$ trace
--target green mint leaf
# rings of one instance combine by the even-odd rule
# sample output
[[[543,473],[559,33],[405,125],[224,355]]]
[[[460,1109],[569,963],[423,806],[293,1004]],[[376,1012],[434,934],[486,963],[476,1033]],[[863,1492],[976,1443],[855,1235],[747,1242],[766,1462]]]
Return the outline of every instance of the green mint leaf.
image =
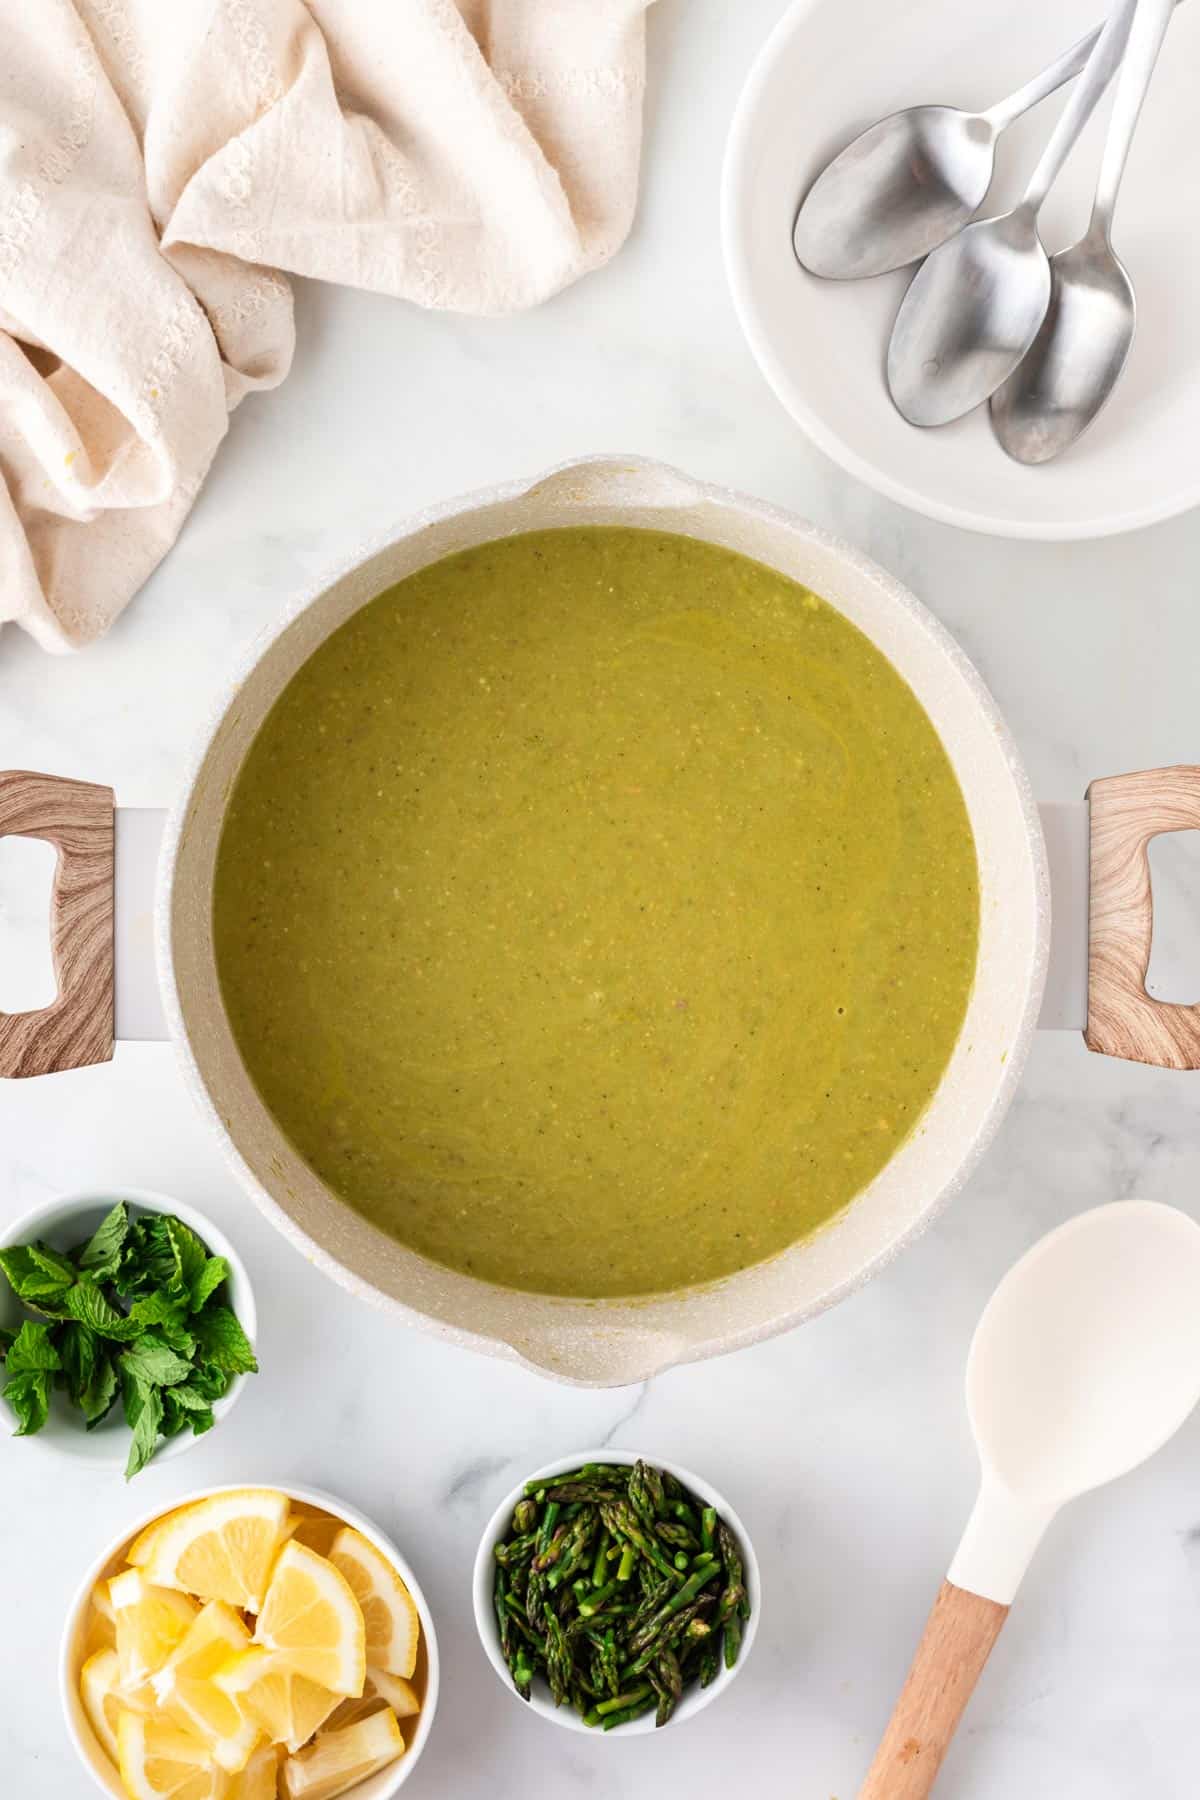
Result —
[[[159,1334],[177,1353],[190,1361],[195,1353],[195,1341],[187,1321],[188,1308],[185,1301],[173,1299],[165,1293],[159,1292],[136,1299],[130,1310],[129,1319],[141,1329],[156,1328]]]
[[[192,1382],[171,1388],[165,1398],[169,1398],[181,1410],[191,1412],[206,1411],[210,1409],[210,1401],[196,1387]]]
[[[196,1234],[178,1218],[169,1215],[165,1220],[166,1233],[174,1255],[175,1267],[174,1279],[168,1284],[173,1292],[189,1297],[200,1278],[208,1258],[207,1248]]]
[[[125,1471],[125,1480],[130,1480],[150,1461],[156,1448],[163,1417],[163,1404],[159,1389],[134,1377],[122,1383],[125,1399],[126,1413],[133,1430],[133,1436]]]
[[[81,1394],[79,1404],[86,1421],[86,1429],[91,1430],[105,1418],[115,1402],[119,1387],[118,1374],[111,1356],[103,1346],[99,1351],[90,1382]]]
[[[78,1264],[81,1269],[93,1271],[97,1276],[102,1273],[107,1278],[116,1272],[129,1229],[128,1209],[124,1202],[118,1201],[112,1208],[94,1234],[78,1254]]]
[[[209,1255],[190,1289],[190,1308],[192,1312],[199,1312],[208,1300],[229,1277],[229,1265],[224,1257]]]
[[[169,1386],[186,1380],[191,1373],[191,1361],[180,1356],[157,1334],[147,1332],[120,1354],[123,1376],[160,1386]]]
[[[233,1374],[211,1362],[201,1362],[195,1369],[188,1384],[189,1389],[210,1402],[220,1399],[228,1392],[233,1380]]]
[[[122,1254],[120,1265],[112,1279],[118,1293],[127,1298],[167,1289],[177,1275],[177,1261],[175,1251],[167,1234],[165,1217],[160,1214],[147,1214],[137,1219],[131,1224]]]
[[[75,1321],[68,1321],[60,1328],[57,1339],[57,1347],[64,1372],[66,1389],[72,1404],[80,1406],[80,1397],[91,1381],[95,1368],[99,1339],[90,1328]]]
[[[232,1310],[225,1305],[210,1305],[193,1317],[193,1326],[197,1342],[199,1359],[229,1373],[256,1372],[258,1367],[250,1342]]]
[[[4,1386],[3,1395],[18,1419],[17,1436],[33,1435],[42,1429],[48,1417],[52,1375],[47,1370],[31,1370],[13,1376]]]
[[[67,1277],[49,1271],[35,1258],[35,1246],[16,1246],[0,1251],[0,1267],[18,1298],[44,1311],[49,1311],[60,1305],[76,1279],[73,1267]]]
[[[64,1307],[69,1316],[103,1337],[116,1341],[129,1341],[140,1335],[142,1328],[115,1308],[90,1276],[85,1276],[71,1289],[65,1298]]]
[[[77,1277],[75,1267],[69,1258],[39,1240],[27,1246],[27,1252],[32,1262],[46,1277],[57,1285],[67,1287],[74,1284]]]
[[[49,1326],[25,1320],[6,1353],[6,1366],[11,1377],[27,1373],[54,1372],[62,1368],[61,1359],[51,1339]]]
[[[215,1423],[210,1402],[189,1383],[163,1390],[164,1417],[163,1434],[169,1437],[190,1426],[194,1435],[200,1435]]]

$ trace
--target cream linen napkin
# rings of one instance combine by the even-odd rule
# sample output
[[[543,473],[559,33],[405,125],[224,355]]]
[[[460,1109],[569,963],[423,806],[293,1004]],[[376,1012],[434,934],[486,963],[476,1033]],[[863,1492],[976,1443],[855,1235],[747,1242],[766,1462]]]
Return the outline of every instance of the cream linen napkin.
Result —
[[[290,366],[295,332],[287,271],[397,295],[423,306],[487,315],[532,306],[607,259],[625,238],[634,212],[638,171],[646,0],[76,0],[0,0],[0,620],[17,619],[50,651],[77,647],[103,633],[174,541],[242,395],[280,383]]]

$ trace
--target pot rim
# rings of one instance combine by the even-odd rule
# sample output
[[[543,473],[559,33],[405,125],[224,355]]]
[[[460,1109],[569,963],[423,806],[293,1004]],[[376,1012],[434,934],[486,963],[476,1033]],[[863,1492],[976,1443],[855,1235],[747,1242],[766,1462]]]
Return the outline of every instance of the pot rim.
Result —
[[[1051,922],[1049,871],[1041,821],[1029,778],[1007,723],[983,679],[954,636],[904,584],[851,544],[789,510],[719,484],[705,482],[653,457],[600,452],[564,460],[534,474],[461,494],[401,517],[325,566],[242,651],[225,689],[211,707],[190,754],[164,829],[155,897],[154,937],[161,998],[170,1038],[193,1100],[213,1128],[235,1177],[271,1223],[310,1262],[337,1284],[408,1326],[578,1388],[604,1388],[651,1379],[671,1368],[746,1348],[808,1322],[861,1288],[928,1230],[975,1171],[1011,1104],[1032,1043],[1048,966]],[[923,631],[963,683],[1002,755],[1018,803],[1029,846],[1035,899],[1032,941],[1019,1017],[989,1104],[959,1165],[912,1223],[833,1286],[790,1309],[736,1329],[698,1338],[647,1331],[652,1348],[639,1372],[617,1380],[571,1374],[526,1352],[518,1330],[509,1339],[436,1318],[364,1281],[298,1224],[248,1165],[212,1098],[187,1034],[171,948],[171,903],[175,872],[194,791],[213,741],[245,684],[270,646],[335,584],[399,541],[459,515],[520,500],[551,481],[603,467],[618,473],[655,477],[669,489],[804,536],[876,586]],[[562,1302],[588,1309],[595,1315],[596,1302]],[[624,1305],[641,1306],[642,1296]]]

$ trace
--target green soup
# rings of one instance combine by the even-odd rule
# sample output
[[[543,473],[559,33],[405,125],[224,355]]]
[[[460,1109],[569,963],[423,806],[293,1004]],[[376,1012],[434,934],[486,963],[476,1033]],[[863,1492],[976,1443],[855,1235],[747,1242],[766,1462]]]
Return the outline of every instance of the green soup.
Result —
[[[215,870],[214,927],[222,994],[240,1051],[265,1103],[311,1167],[354,1208],[417,1252],[493,1283],[567,1296],[628,1296],[705,1283],[780,1252],[841,1210],[885,1165],[928,1106],[962,1025],[977,954],[978,892],[973,836],[955,775],[928,717],[895,669],[840,613],[786,578],[739,555],[677,535],[589,526],[511,537],[444,559],[377,597],[334,634],[291,681],[254,740],[231,797]]]

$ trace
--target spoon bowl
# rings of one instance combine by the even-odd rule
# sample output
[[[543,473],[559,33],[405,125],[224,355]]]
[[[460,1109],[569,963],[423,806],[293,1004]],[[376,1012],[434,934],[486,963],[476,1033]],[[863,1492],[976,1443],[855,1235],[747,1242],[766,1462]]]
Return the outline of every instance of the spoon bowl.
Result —
[[[993,176],[997,130],[989,116],[946,106],[923,105],[892,114],[858,136],[824,169],[807,194],[794,222],[793,245],[799,262],[812,273],[828,279],[849,280],[882,274],[925,256],[964,225],[984,199]]]
[[[1124,368],[1133,340],[1136,315],[1135,295],[1129,275],[1107,241],[1092,232],[1050,260],[1051,292],[1045,317],[1025,358],[990,398],[992,424],[1000,444],[1015,459],[1030,465],[1049,461],[1073,444],[1106,404]]]
[[[1050,299],[1050,265],[1037,233],[1035,212],[1027,205],[970,225],[928,257],[907,290],[894,325],[887,352],[887,381],[894,404],[909,422],[926,428],[947,423],[986,399],[1017,367],[1044,319]]]
[[[1132,1470],[1161,1448],[1200,1403],[1200,1226],[1175,1207],[1128,1200],[1084,1212],[1041,1240],[1001,1281],[980,1319],[969,1355],[966,1384],[968,1411],[985,1473],[1023,1501],[1057,1507]]]
[[[963,227],[985,197],[993,175],[997,137],[1021,115],[1080,72],[1099,36],[1098,30],[1089,34],[1014,93],[980,114],[940,105],[920,105],[889,115],[860,134],[823,170],[804,197],[793,226],[793,251],[803,267],[826,279],[849,280],[881,274],[921,259]]]

